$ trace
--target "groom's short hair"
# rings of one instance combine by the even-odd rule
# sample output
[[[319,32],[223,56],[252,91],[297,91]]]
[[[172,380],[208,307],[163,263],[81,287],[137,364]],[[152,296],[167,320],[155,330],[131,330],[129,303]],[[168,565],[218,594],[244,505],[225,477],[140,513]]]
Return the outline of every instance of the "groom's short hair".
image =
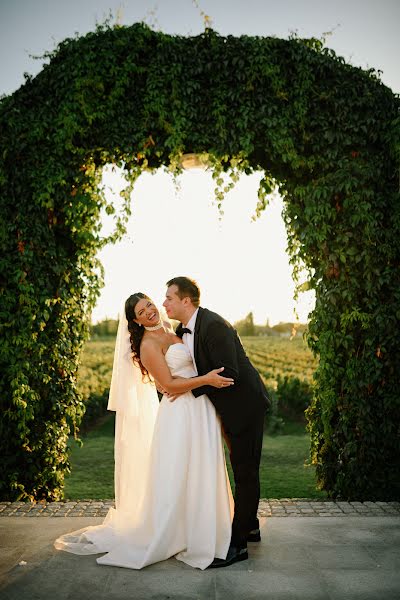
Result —
[[[171,279],[166,283],[167,287],[174,285],[178,287],[177,294],[182,300],[185,297],[189,297],[195,307],[198,307],[200,303],[200,290],[196,282],[192,279],[183,276],[179,276]]]

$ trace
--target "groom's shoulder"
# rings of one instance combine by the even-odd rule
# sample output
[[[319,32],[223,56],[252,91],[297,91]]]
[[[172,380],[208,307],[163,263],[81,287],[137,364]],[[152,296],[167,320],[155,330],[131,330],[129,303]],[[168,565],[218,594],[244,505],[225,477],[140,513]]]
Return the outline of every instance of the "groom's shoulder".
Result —
[[[203,322],[212,323],[219,323],[227,325],[228,327],[232,327],[232,326],[227,320],[217,313],[210,310],[206,308],[201,308],[202,321],[203,320],[205,321]]]

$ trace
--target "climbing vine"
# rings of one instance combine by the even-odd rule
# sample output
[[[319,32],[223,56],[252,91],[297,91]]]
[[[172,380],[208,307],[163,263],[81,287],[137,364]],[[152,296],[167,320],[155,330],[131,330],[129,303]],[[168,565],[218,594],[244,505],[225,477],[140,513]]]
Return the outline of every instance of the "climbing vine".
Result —
[[[308,343],[320,360],[315,377],[315,397],[308,411],[312,461],[316,466],[319,485],[333,497],[383,499],[395,498],[399,492],[399,363],[398,323],[400,318],[399,98],[383,85],[375,71],[354,68],[317,40],[221,36],[209,29],[196,38],[169,36],[137,23],[130,27],[101,26],[87,36],[64,40],[48,57],[49,62],[35,78],[27,77],[24,85],[0,103],[0,245],[1,350],[0,495],[2,499],[60,499],[65,475],[69,470],[67,440],[82,415],[83,405],[75,386],[81,348],[88,335],[88,323],[102,284],[102,270],[97,258],[99,248],[123,235],[133,184],[142,171],[164,166],[177,174],[184,153],[204,155],[214,170],[219,208],[230,185],[224,174],[231,172],[232,183],[242,173],[263,172],[256,212],[261,213],[273,188],[278,188],[284,199],[289,251],[295,273],[304,268],[308,274],[308,286],[316,291],[316,306],[309,325]],[[102,169],[109,163],[123,167],[127,180],[122,214],[115,214],[115,231],[107,239],[101,236],[102,213],[114,214],[114,207],[108,204],[100,185]]]

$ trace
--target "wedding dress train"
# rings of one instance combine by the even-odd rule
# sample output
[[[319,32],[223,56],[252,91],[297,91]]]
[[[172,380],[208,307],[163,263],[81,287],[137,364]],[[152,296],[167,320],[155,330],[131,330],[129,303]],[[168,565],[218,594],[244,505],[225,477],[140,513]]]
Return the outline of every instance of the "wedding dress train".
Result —
[[[233,502],[224,456],[220,424],[213,405],[206,396],[194,397],[190,391],[171,402],[165,395],[153,415],[154,430],[149,448],[139,445],[143,455],[143,462],[136,454],[134,468],[126,455],[130,436],[136,436],[136,448],[143,427],[135,426],[135,416],[127,416],[121,421],[117,411],[116,428],[116,439],[122,439],[121,447],[116,448],[116,486],[124,496],[125,500],[116,504],[116,509],[111,508],[103,524],[85,528],[62,536],[54,542],[57,549],[80,554],[107,553],[96,560],[100,564],[138,569],[173,556],[193,567],[205,569],[215,557],[225,558],[230,543]],[[165,358],[173,376],[192,377],[196,376],[189,350],[181,343],[175,343],[168,348]],[[144,459],[147,450],[149,461]]]

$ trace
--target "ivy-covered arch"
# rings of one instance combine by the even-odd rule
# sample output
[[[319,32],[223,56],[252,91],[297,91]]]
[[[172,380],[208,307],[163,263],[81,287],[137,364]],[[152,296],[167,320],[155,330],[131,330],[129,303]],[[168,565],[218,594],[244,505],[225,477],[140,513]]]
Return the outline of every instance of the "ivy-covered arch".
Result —
[[[309,274],[309,285],[316,290],[316,307],[309,326],[309,344],[320,357],[314,401],[308,412],[312,437],[312,457],[321,487],[334,497],[386,499],[399,495],[399,349],[398,326],[400,315],[399,100],[374,72],[352,67],[317,40],[220,36],[212,30],[193,38],[164,35],[138,23],[130,27],[101,27],[86,36],[62,42],[40,74],[0,102],[0,231],[1,365],[0,498],[60,499],[68,460],[66,448],[70,427],[83,411],[75,381],[80,352],[87,335],[87,322],[102,282],[96,252],[107,241],[100,238],[100,211],[112,212],[99,188],[102,167],[109,162],[123,166],[132,184],[142,170],[165,165],[178,170],[182,152],[207,153],[220,186],[220,171],[246,172],[263,169],[258,208],[261,212],[275,181],[284,199],[290,252],[295,270],[304,264]],[[114,238],[122,233],[124,216],[119,219]],[[126,189],[127,213],[130,189]]]

